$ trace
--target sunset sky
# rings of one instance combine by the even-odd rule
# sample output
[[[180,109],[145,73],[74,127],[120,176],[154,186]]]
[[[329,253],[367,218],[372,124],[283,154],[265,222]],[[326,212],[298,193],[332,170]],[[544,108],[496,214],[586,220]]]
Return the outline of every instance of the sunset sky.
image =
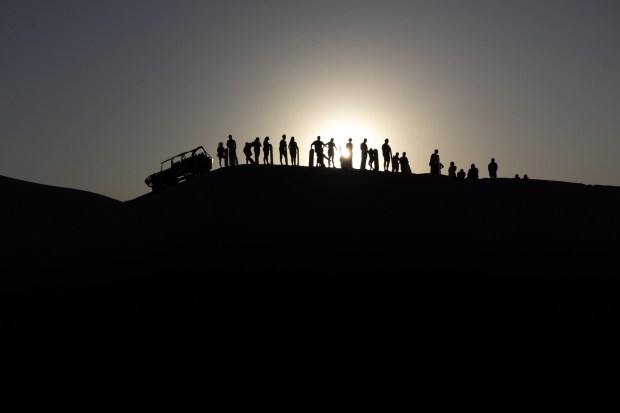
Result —
[[[217,144],[232,133],[238,144],[268,135],[275,147],[283,134],[296,137],[301,149],[301,165],[307,165],[309,145],[318,135],[343,147],[349,137],[354,140],[354,167],[359,168],[359,145],[364,137],[376,148],[388,137],[394,152],[407,152],[414,173],[429,173],[429,155],[437,148],[444,166],[453,160],[460,170],[475,162],[484,178],[490,158],[496,158],[499,178],[527,174],[532,178],[620,186],[620,0],[544,0],[312,1],[68,0],[1,0],[0,9],[0,175],[45,184],[82,189],[125,201],[151,191],[143,182],[166,158],[201,145],[215,157]]]

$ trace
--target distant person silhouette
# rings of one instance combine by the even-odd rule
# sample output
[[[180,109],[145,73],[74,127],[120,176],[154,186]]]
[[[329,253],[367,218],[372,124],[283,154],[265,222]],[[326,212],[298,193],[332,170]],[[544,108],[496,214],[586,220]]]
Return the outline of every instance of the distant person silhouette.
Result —
[[[392,172],[399,172],[399,163],[400,165],[399,158],[399,152],[396,152],[392,157],[391,161],[392,165]]]
[[[375,162],[374,154],[374,150],[371,148],[369,148],[368,151],[368,166],[369,170],[374,170],[374,160]]]
[[[440,157],[438,153],[438,149],[435,149],[433,154],[431,155],[429,163],[430,169],[430,174],[433,175],[440,175],[442,166],[440,162]]]
[[[374,148],[373,151],[374,165],[374,169],[375,171],[379,171],[380,167],[379,166],[379,150],[376,148]]]
[[[285,160],[284,164],[288,166],[288,156],[287,147],[286,136],[287,135],[283,134],[279,146],[280,164],[283,165],[283,159]]]
[[[464,169],[460,169],[456,176],[458,180],[465,180],[466,176],[466,171],[465,173]]]
[[[389,171],[390,163],[393,155],[392,152],[391,148],[389,144],[389,139],[385,139],[383,144],[382,145],[383,165],[384,171]]]
[[[400,157],[399,161],[401,172],[402,173],[409,174],[413,173],[410,166],[409,161],[406,155],[406,152],[403,152],[402,156]]]
[[[272,146],[269,141],[270,140],[269,136],[266,136],[263,141],[263,155],[264,153],[263,159],[263,163],[266,164],[270,164],[269,159],[271,154]]]
[[[324,160],[324,149],[325,143],[321,141],[321,136],[317,136],[317,138],[312,144],[317,161],[317,167],[325,167]]]
[[[229,133],[228,137],[228,142],[227,140],[226,145],[228,150],[229,160],[229,165],[232,166],[237,166],[238,164],[238,160],[236,151],[237,147],[236,142],[233,138]]]
[[[330,138],[332,139],[324,145],[328,147],[327,153],[328,167],[335,167],[334,157],[335,153],[335,147],[336,145],[334,141],[334,138]]]
[[[361,158],[360,169],[362,170],[366,170],[366,166],[368,159],[368,151],[367,138],[364,138],[362,143],[360,145],[361,154]]]
[[[292,165],[299,165],[298,153],[299,149],[299,148],[294,136],[291,136],[288,146],[289,152],[290,152],[291,160]]]
[[[259,165],[260,163],[260,154],[262,145],[259,137],[256,137],[252,144],[254,155],[255,164]]]
[[[519,175],[520,174],[515,174],[514,179],[521,179]]]
[[[479,177],[479,171],[477,167],[472,163],[470,168],[467,173],[467,179],[470,180],[477,180]]]
[[[488,170],[489,176],[491,179],[495,179],[497,178],[497,174],[498,166],[493,157],[488,165]]]
[[[252,158],[252,149],[253,145],[252,142],[246,142],[244,146],[243,153],[245,154],[246,160],[246,164],[254,164],[254,160]]]
[[[349,138],[347,143],[346,143],[345,147],[348,153],[348,158],[345,159],[347,169],[352,169],[353,165],[353,149],[352,138]]]
[[[451,177],[455,178],[457,177],[456,172],[457,168],[454,162],[455,161],[451,161],[448,170],[448,176]]]
[[[524,180],[528,180],[529,178],[527,174],[524,174],[523,178]]]
[[[228,156],[227,149],[223,146],[223,142],[219,142],[218,144],[217,151],[217,155],[219,162],[219,166],[221,169],[222,165],[222,160],[224,160],[224,167],[228,166]]]

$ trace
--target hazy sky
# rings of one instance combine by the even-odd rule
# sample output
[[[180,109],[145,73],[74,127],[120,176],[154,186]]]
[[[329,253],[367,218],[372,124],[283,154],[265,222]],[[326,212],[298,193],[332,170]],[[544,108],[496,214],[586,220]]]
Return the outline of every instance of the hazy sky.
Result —
[[[486,178],[486,166],[493,156],[499,164],[499,178],[527,174],[532,178],[620,186],[620,0],[365,1],[305,1],[75,0],[0,0],[0,175],[36,182],[91,191],[125,201],[150,191],[143,181],[168,157],[201,145],[215,157],[217,143],[232,134],[239,144],[269,135],[275,147],[283,134],[295,137],[301,148],[301,165],[307,165],[310,143],[320,134],[324,142],[332,138],[342,147],[350,136],[354,144],[354,167],[359,167],[359,144],[364,137],[375,148],[388,138],[394,152],[407,152],[414,173],[429,173],[429,155],[437,148],[444,166],[452,161],[465,170],[474,162]]]

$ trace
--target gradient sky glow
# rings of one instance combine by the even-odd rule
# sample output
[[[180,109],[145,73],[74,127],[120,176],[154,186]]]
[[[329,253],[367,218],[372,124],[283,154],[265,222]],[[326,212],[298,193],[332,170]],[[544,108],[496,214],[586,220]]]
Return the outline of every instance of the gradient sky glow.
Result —
[[[232,134],[241,148],[246,141],[269,136],[275,147],[282,134],[295,137],[301,148],[301,165],[307,165],[310,144],[318,134],[343,146],[350,136],[354,142],[354,168],[359,167],[359,143],[366,137],[373,148],[388,138],[394,152],[407,152],[414,173],[429,173],[428,159],[436,147],[446,168],[451,160],[465,170],[474,162],[484,178],[491,157],[499,163],[499,178],[527,174],[532,178],[620,186],[620,0],[542,0],[314,1],[66,0],[3,0],[0,4],[0,175],[46,184],[87,190],[125,201],[151,191],[143,181],[166,158],[201,145],[215,157],[217,143]]]

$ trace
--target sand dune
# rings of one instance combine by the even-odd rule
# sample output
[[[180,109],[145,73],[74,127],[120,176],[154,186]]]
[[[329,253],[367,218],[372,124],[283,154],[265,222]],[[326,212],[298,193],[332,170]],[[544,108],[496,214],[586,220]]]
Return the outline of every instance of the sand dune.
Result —
[[[143,322],[164,316],[194,320],[214,308],[212,303],[230,299],[257,300],[315,300],[337,303],[353,300],[380,302],[434,314],[465,314],[469,310],[484,315],[540,312],[586,315],[617,314],[613,273],[619,242],[620,188],[540,180],[484,179],[474,182],[459,182],[443,177],[297,167],[247,166],[219,169],[164,190],[121,203],[91,194],[55,192],[39,220],[53,220],[53,237],[12,249],[3,297],[9,322],[18,325],[35,325],[55,322],[90,323],[139,317]],[[67,220],[67,232],[52,218],[68,204],[93,219],[77,227]],[[24,185],[22,197],[40,205],[41,189]],[[34,205],[11,212],[34,213]]]

